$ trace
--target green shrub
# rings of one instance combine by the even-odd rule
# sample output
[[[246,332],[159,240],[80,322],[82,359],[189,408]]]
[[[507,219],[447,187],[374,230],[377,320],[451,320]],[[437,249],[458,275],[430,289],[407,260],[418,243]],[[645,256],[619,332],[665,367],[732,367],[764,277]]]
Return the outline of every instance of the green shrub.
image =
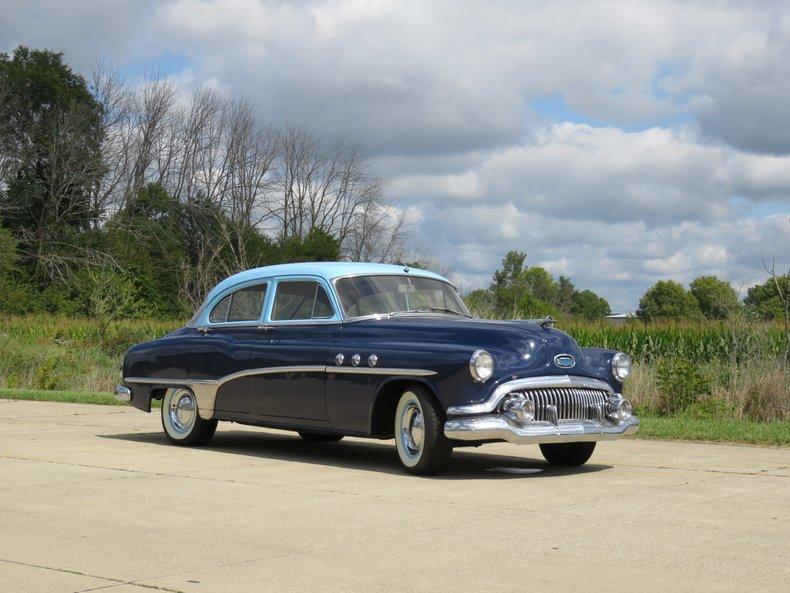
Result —
[[[700,419],[720,420],[725,419],[730,419],[737,416],[737,410],[733,403],[722,398],[711,395],[700,395],[697,400],[688,407],[687,412],[690,417]]]
[[[711,386],[711,381],[705,370],[695,363],[682,357],[663,359],[657,363],[655,374],[660,398],[659,408],[663,414],[671,414],[686,411],[701,396],[710,394]]]
[[[47,358],[43,363],[39,365],[36,371],[36,388],[44,390],[53,390],[58,389],[59,385],[57,377],[57,371],[58,367],[57,362],[54,358]]]

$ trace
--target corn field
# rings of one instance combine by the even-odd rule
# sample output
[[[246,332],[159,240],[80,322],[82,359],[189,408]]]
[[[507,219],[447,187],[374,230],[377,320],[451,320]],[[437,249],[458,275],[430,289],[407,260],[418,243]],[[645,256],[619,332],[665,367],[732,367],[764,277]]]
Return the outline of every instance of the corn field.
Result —
[[[580,345],[613,349],[631,354],[636,360],[649,363],[657,359],[668,357],[682,357],[698,362],[720,361],[737,364],[761,358],[770,359],[786,359],[789,343],[784,328],[779,324],[759,322],[752,323],[696,322],[655,323],[647,325],[638,322],[633,322],[618,326],[603,324],[581,323],[558,324],[558,328],[568,333],[576,339]]]

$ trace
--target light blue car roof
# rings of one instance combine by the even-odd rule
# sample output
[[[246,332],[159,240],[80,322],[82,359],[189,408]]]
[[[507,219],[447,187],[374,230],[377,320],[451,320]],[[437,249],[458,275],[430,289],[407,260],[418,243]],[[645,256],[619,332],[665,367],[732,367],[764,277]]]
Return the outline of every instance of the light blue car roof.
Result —
[[[437,279],[446,282],[450,282],[438,274],[425,270],[396,265],[355,262],[305,262],[303,263],[293,263],[261,267],[248,270],[233,275],[219,283],[208,295],[205,302],[211,301],[215,296],[233,286],[260,279],[284,276],[316,276],[331,282],[335,278],[352,275],[405,275]]]

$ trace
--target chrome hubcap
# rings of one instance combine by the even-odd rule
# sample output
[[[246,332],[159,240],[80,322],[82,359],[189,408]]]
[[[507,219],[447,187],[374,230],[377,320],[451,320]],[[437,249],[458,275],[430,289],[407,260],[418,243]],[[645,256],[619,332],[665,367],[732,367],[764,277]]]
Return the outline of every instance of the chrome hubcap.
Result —
[[[404,449],[412,456],[417,456],[420,452],[422,448],[424,439],[424,425],[422,412],[417,404],[412,402],[408,404],[403,413],[401,419],[401,439]]]
[[[175,394],[171,400],[169,408],[169,417],[174,430],[180,433],[185,433],[189,431],[195,420],[196,414],[196,404],[193,394],[187,391],[183,391]]]

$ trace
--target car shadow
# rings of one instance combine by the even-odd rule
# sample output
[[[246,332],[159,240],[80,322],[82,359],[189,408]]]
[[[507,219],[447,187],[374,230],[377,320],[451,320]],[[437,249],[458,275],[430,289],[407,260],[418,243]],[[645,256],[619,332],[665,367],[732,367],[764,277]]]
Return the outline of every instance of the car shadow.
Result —
[[[333,443],[318,443],[304,441],[294,433],[257,432],[244,430],[222,431],[217,433],[209,444],[200,448],[230,454],[367,471],[406,475],[396,458],[394,440],[365,442],[345,440]],[[441,480],[541,478],[599,472],[613,466],[603,464],[589,463],[580,467],[565,468],[552,466],[541,459],[491,454],[465,447],[455,449],[450,462],[443,474],[429,478]],[[174,447],[161,432],[141,432],[125,434],[101,434],[97,437]],[[537,447],[524,448],[526,454],[537,453]]]

